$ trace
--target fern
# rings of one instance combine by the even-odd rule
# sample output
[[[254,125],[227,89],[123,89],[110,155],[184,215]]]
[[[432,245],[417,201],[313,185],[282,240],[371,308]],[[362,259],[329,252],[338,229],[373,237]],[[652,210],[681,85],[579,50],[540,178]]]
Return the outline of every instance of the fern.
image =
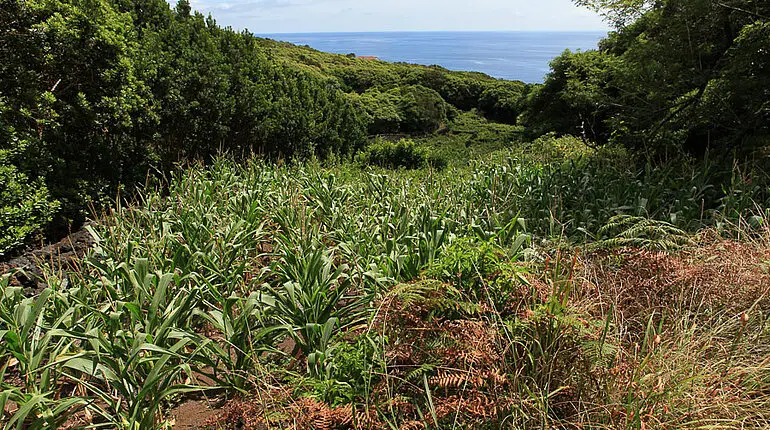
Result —
[[[411,382],[416,381],[414,380],[421,379],[424,375],[426,378],[429,374],[433,373],[437,366],[435,363],[424,363],[415,369],[411,371],[406,375],[405,380]]]
[[[419,281],[421,282],[399,284],[391,291],[389,295],[399,301],[403,309],[406,309],[412,306],[412,305],[425,302],[430,296],[432,294],[440,290],[443,284],[439,281],[431,280]]]
[[[609,237],[593,244],[592,247],[596,249],[606,249],[632,247],[654,250],[671,251],[691,243],[689,235],[684,231],[667,222],[642,217],[625,215],[617,215],[609,220],[607,224],[599,230],[599,237]]]
[[[618,348],[616,345],[606,342],[593,340],[589,341],[585,341],[581,343],[581,349],[587,361],[598,367],[609,367],[613,364],[618,352]]]

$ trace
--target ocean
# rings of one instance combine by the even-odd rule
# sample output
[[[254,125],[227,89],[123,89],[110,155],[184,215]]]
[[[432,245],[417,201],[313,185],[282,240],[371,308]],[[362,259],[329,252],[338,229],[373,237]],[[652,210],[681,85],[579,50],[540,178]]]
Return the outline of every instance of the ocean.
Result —
[[[596,49],[599,40],[606,36],[606,32],[383,32],[379,33],[335,33],[263,34],[259,36],[311,47],[321,51],[343,54],[353,53],[359,56],[375,56],[385,61],[414,63],[428,65],[439,65],[451,70],[482,72],[497,78],[536,83],[542,82],[549,71],[549,62],[565,50],[584,50]]]

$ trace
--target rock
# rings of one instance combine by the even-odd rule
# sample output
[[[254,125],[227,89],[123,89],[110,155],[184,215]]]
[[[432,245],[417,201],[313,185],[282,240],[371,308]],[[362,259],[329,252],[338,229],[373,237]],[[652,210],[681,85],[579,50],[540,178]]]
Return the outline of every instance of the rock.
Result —
[[[12,285],[23,287],[25,295],[31,296],[37,294],[46,287],[41,266],[45,264],[50,265],[54,270],[66,272],[75,268],[74,263],[82,259],[94,243],[94,239],[85,227],[75,232],[56,243],[29,251],[19,256],[4,262],[0,261],[0,274],[14,273],[11,280]]]

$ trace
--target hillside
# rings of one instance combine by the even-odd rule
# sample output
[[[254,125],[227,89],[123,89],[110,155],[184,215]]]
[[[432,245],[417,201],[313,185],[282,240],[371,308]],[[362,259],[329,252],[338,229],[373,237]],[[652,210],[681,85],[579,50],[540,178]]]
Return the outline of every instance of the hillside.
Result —
[[[120,192],[130,195],[135,185],[146,181],[148,170],[163,174],[171,172],[175,163],[187,159],[208,159],[222,151],[237,156],[255,153],[284,159],[351,155],[366,145],[370,136],[379,134],[428,135],[451,123],[460,113],[476,109],[484,117],[514,124],[526,87],[520,83],[498,81],[479,74],[450,72],[439,68],[386,63],[338,56],[257,38],[217,26],[215,21],[191,10],[184,1],[171,10],[163,0],[99,1],[94,4],[64,0],[56,1],[11,1],[2,17],[2,64],[0,68],[0,173],[6,186],[0,192],[0,204],[4,208],[0,226],[6,233],[0,240],[0,253],[18,248],[45,229],[53,239],[82,221],[90,205],[104,206]]]
[[[544,426],[607,428],[698,428],[716,425],[728,428],[762,428],[770,423],[767,338],[769,233],[747,218],[690,234],[670,224],[635,216],[613,216],[622,205],[642,200],[664,212],[673,211],[694,222],[687,198],[698,176],[672,179],[686,185],[671,194],[660,194],[660,176],[639,185],[623,166],[623,154],[588,160],[550,140],[530,153],[505,153],[471,167],[391,171],[346,164],[324,168],[312,163],[280,167],[257,159],[237,164],[221,158],[211,166],[189,165],[165,186],[143,191],[139,204],[118,208],[89,229],[97,244],[75,269],[44,268],[45,288],[34,297],[25,297],[14,276],[2,278],[3,394],[4,425],[125,428],[223,429],[540,428]],[[577,239],[590,230],[602,235],[591,241]]]
[[[639,1],[643,14],[599,2],[587,2],[625,24],[601,43],[600,50],[564,54],[553,60],[552,71],[542,86],[498,80],[477,73],[448,71],[439,67],[389,63],[320,52],[219,27],[213,17],[204,17],[183,0],[172,9],[162,0],[100,0],[92,4],[80,0],[32,1],[12,0],[2,15],[0,82],[0,175],[5,185],[0,191],[0,226],[6,233],[0,240],[0,253],[13,252],[36,238],[57,239],[84,220],[92,206],[109,207],[118,194],[128,198],[149,176],[169,174],[178,162],[209,159],[223,152],[235,157],[259,154],[275,159],[354,157],[379,135],[391,140],[411,136],[428,150],[435,166],[466,162],[473,157],[549,134],[576,135],[592,146],[618,145],[657,163],[703,157],[708,151],[727,158],[752,159],[766,146],[769,131],[766,46],[768,27],[764,6],[749,0],[754,11],[735,5],[671,1],[654,7]],[[685,29],[680,22],[693,22]]]

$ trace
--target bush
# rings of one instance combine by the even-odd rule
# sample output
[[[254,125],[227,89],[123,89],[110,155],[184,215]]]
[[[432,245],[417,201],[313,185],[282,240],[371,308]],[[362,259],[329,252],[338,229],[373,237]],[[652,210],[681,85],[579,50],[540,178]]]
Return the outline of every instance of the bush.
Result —
[[[51,197],[59,202],[60,210],[54,220],[82,220],[90,203],[110,201],[116,194],[129,195],[135,184],[145,181],[148,171],[169,172],[178,161],[188,159],[209,160],[220,151],[240,155],[256,152],[287,157],[307,158],[354,153],[365,141],[365,118],[334,79],[268,57],[252,35],[219,28],[212,19],[191,11],[189,3],[182,0],[173,12],[164,0],[118,1],[12,0],[2,3],[7,13],[0,14],[0,73],[0,150],[18,151],[9,135],[32,143],[14,161],[19,171],[3,173],[22,184],[44,183]],[[27,199],[26,191],[10,200]],[[4,185],[10,189],[16,182]]]
[[[543,85],[537,85],[528,93],[520,122],[527,127],[529,134],[534,137],[551,132],[561,135],[581,134],[585,139],[601,144],[608,143],[613,131],[607,125],[608,119],[616,115],[616,108],[610,99],[609,88],[617,62],[616,58],[594,51],[572,53],[568,50],[551,62],[551,70]]]
[[[493,306],[494,311],[508,316],[510,309],[505,309],[506,304],[517,301],[516,296],[520,294],[520,281],[518,273],[524,270],[511,263],[522,256],[522,252],[530,238],[524,234],[516,234],[516,230],[509,230],[515,238],[510,247],[505,248],[496,243],[494,239],[499,239],[509,231],[497,231],[497,237],[490,240],[482,240],[477,237],[466,237],[458,238],[447,247],[438,259],[429,266],[426,272],[427,276],[441,280],[454,287],[447,289],[447,297],[455,303],[487,303]],[[476,230],[482,228],[477,225]]]
[[[30,181],[26,175],[18,171],[15,166],[8,164],[3,164],[0,158],[0,232],[0,255],[17,246],[21,245],[35,233],[44,227],[51,220],[54,213],[59,208],[59,203],[51,199],[47,189],[41,181]]]
[[[500,82],[486,89],[481,95],[479,101],[479,107],[486,115],[490,119],[508,124],[516,124],[518,116],[521,112],[526,92],[526,88],[524,84],[520,82]]]
[[[490,123],[476,111],[462,113],[448,123],[446,129],[431,136],[419,139],[419,143],[425,146],[433,154],[458,166],[467,166],[469,160],[481,158],[493,152],[519,146],[522,139],[523,131],[520,127],[496,123]]]
[[[441,157],[434,154],[430,154],[428,150],[410,139],[402,139],[397,142],[387,141],[380,139],[373,143],[363,152],[356,157],[360,164],[377,166],[392,169],[400,168],[413,169],[418,169],[429,165],[432,167],[440,169],[444,168],[447,164],[446,160]]]
[[[398,104],[402,120],[401,130],[410,133],[430,133],[439,129],[441,125],[447,122],[448,118],[449,109],[448,105],[438,93],[428,88],[417,85],[402,87],[390,91],[389,93],[397,93],[400,97]]]
[[[399,133],[402,120],[398,105],[401,98],[393,92],[387,92],[383,93],[378,90],[369,90],[360,96],[360,101],[363,108],[369,117],[367,130],[370,135]]]

